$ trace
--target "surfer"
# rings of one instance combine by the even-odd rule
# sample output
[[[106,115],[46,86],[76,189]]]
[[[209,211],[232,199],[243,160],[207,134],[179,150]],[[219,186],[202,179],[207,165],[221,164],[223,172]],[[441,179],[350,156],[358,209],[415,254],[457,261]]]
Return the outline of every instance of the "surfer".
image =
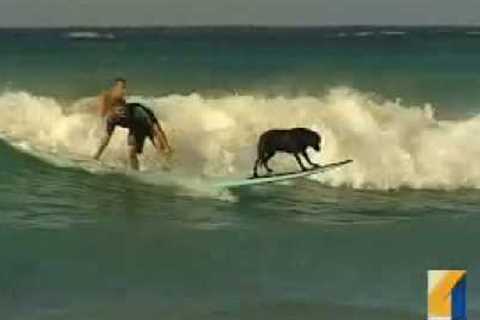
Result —
[[[159,152],[169,155],[172,151],[170,147],[166,136],[153,112],[148,108],[138,103],[127,103],[125,97],[126,95],[127,81],[121,78],[116,78],[110,90],[101,94],[99,98],[99,110],[105,124],[105,134],[95,155],[94,159],[98,160],[109,143],[112,135],[116,126],[118,126],[129,129],[127,143],[128,141],[130,165],[132,169],[138,170],[139,167],[137,155],[142,153],[145,140],[148,137]]]

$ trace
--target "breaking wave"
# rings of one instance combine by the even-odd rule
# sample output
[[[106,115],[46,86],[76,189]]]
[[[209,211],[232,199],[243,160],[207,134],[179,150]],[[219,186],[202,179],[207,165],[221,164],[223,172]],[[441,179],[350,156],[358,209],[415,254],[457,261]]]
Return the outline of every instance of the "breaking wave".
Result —
[[[319,154],[311,153],[313,160],[324,163],[351,158],[355,164],[330,173],[312,178],[326,185],[385,190],[398,188],[435,189],[480,188],[480,144],[475,140],[480,134],[480,117],[476,116],[461,120],[444,121],[436,119],[432,105],[408,106],[399,101],[391,101],[347,88],[336,88],[321,97],[306,96],[293,98],[281,97],[230,96],[219,98],[209,98],[194,94],[185,96],[173,95],[158,97],[130,97],[130,101],[140,101],[151,107],[159,117],[175,149],[172,172],[179,176],[180,185],[188,176],[196,179],[246,176],[250,174],[255,155],[256,139],[265,129],[302,126],[318,130],[324,138],[323,152]],[[102,134],[102,123],[93,111],[95,99],[85,98],[66,105],[51,97],[39,97],[26,92],[6,92],[0,95],[0,131],[6,141],[26,151],[36,150],[35,156],[45,154],[57,156],[72,155],[87,158],[92,155]],[[126,166],[126,131],[118,128],[102,161],[109,166],[123,170]],[[142,160],[143,171],[157,170],[162,164],[152,147],[147,145]],[[272,167],[277,170],[297,168],[293,157],[282,155],[272,159]]]

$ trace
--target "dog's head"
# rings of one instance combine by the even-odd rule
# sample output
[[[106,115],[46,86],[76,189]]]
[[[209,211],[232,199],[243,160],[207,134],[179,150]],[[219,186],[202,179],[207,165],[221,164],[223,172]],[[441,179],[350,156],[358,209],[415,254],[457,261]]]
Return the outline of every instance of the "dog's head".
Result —
[[[309,136],[309,141],[308,145],[313,148],[317,152],[321,150],[321,138],[319,134],[317,132],[311,131],[310,138]]]

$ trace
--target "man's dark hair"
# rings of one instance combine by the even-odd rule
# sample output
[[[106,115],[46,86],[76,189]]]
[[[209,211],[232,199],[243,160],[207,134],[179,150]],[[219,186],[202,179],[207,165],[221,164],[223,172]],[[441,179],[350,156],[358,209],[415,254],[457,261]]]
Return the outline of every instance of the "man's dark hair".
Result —
[[[120,78],[115,78],[113,82],[114,85],[120,82],[124,84],[125,86],[127,82],[128,81],[124,78],[118,77]]]

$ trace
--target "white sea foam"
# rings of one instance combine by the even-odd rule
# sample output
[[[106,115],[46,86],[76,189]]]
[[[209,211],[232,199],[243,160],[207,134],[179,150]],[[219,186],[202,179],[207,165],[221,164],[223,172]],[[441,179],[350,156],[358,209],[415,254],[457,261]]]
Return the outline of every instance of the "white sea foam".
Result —
[[[110,40],[115,39],[115,35],[113,33],[107,32],[86,31],[75,31],[73,32],[69,32],[65,34],[65,37],[75,40],[84,40],[103,39]]]
[[[355,32],[354,35],[358,37],[368,37],[374,35],[374,32],[370,31],[362,31],[358,32]]]
[[[386,30],[384,31],[379,32],[383,35],[392,36],[402,36],[408,33],[404,31],[390,30]]]
[[[312,178],[332,186],[344,186],[385,190],[399,187],[441,189],[480,188],[480,144],[476,141],[480,133],[480,117],[476,116],[464,120],[442,121],[436,119],[432,106],[406,106],[397,101],[387,101],[347,88],[338,88],[321,97],[308,96],[293,98],[279,97],[269,98],[249,96],[234,96],[219,98],[206,98],[196,94],[186,96],[174,95],[162,97],[131,97],[130,101],[141,101],[151,107],[161,120],[175,150],[174,164],[169,179],[162,175],[159,180],[186,185],[192,184],[202,188],[205,179],[249,175],[255,156],[255,147],[258,136],[266,129],[302,126],[318,130],[325,139],[321,155],[311,152],[313,160],[324,163],[350,158],[355,160],[353,164],[328,174]],[[102,123],[88,106],[93,103],[93,99],[83,99],[66,107],[53,98],[34,96],[25,92],[7,92],[0,95],[0,131],[10,139],[30,145],[51,155],[75,154],[81,157],[90,157],[94,151],[102,134]],[[106,164],[124,169],[126,165],[125,130],[118,128],[104,157]],[[143,168],[150,172],[159,168],[158,156],[148,142],[142,160]],[[276,170],[296,168],[294,158],[283,155],[273,158],[272,165]],[[155,183],[150,175],[146,182]]]

